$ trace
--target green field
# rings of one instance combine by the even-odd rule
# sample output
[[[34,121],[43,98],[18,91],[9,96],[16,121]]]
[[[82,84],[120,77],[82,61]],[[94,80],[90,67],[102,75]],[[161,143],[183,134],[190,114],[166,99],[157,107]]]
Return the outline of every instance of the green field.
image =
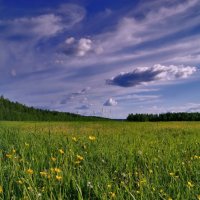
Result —
[[[200,199],[200,122],[145,123],[111,122],[77,122],[61,123],[10,122],[0,122],[0,199],[10,200],[11,199],[67,199],[71,200],[75,199],[93,200],[116,199],[123,200],[134,199],[155,200],[159,199],[168,200],[176,199],[187,200]]]

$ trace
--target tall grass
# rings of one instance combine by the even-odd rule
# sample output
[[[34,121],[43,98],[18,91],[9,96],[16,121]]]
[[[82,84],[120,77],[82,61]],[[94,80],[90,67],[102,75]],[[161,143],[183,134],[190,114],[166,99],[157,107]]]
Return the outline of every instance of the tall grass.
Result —
[[[0,122],[0,199],[67,199],[71,200],[76,199],[87,199],[85,200],[106,199],[140,199],[149,200],[164,199],[168,200],[175,199],[187,200],[200,199],[200,123],[191,122],[183,123],[135,123],[113,122],[101,122],[97,123],[91,122],[77,123],[79,122],[62,123]]]

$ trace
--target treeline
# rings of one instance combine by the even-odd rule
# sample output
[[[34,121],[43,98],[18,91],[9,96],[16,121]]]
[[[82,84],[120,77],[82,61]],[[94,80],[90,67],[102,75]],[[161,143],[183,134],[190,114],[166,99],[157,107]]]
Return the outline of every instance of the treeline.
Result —
[[[76,114],[64,112],[50,111],[49,110],[37,109],[32,107],[28,107],[17,102],[12,102],[2,96],[0,98],[0,120],[9,121],[92,121],[107,120],[109,119],[99,117],[91,116],[85,117],[87,116],[83,116]]]
[[[172,113],[154,114],[129,114],[127,118],[127,121],[133,121],[140,122],[153,121],[151,122],[160,121],[200,121],[200,113],[196,112],[194,113],[180,112],[178,113]]]

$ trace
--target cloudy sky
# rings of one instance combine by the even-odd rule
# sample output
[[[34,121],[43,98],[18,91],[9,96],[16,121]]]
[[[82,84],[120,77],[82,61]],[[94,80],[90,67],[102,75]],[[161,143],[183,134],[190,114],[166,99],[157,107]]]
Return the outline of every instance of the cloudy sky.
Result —
[[[171,111],[185,111],[189,112],[200,111],[200,0],[94,0],[0,0],[0,93],[9,99],[40,108],[78,113],[86,115],[95,115],[116,118],[125,118],[130,113],[158,113]]]

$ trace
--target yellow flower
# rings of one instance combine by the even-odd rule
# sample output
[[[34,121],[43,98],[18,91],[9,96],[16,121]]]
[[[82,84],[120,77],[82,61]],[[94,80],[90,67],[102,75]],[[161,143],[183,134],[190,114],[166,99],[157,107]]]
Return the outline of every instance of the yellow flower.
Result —
[[[56,160],[56,158],[55,157],[51,157],[51,159],[54,163]]]
[[[78,155],[77,156],[77,160],[80,161],[84,160],[84,158],[82,156]]]
[[[188,181],[187,186],[190,188],[194,187],[194,183],[193,185],[192,182]]]
[[[75,161],[75,165],[76,163],[77,165],[81,163],[81,161]]]
[[[200,200],[200,195],[197,195],[197,199]]]
[[[13,154],[17,152],[16,151],[14,148],[12,151]]]
[[[93,141],[97,139],[96,138],[95,136],[89,136],[89,140]]]
[[[33,170],[29,168],[26,172],[31,175],[33,174]]]
[[[21,180],[17,180],[19,181],[15,181],[19,184],[22,185],[23,183],[23,181]]]
[[[0,188],[0,193],[3,193],[3,189],[1,185]]]
[[[113,192],[108,193],[110,194],[111,198],[115,198],[116,196],[117,195]]]
[[[111,184],[109,184],[106,186],[110,189],[111,188]]]
[[[168,199],[169,200],[173,200],[170,196]]]
[[[41,170],[40,175],[45,177],[49,174],[47,172],[43,171],[42,172]]]
[[[10,154],[6,154],[6,157],[10,159],[12,158],[12,155]]]
[[[175,176],[175,173],[172,172],[168,174],[171,176]]]
[[[59,149],[60,154],[64,154],[64,151],[61,149]]]
[[[59,181],[62,180],[62,176],[60,176],[56,175],[56,179]]]
[[[76,142],[78,141],[76,137],[72,137],[72,139],[75,143]]]
[[[62,172],[60,171],[62,170],[58,168],[54,168],[54,171],[58,173]]]

